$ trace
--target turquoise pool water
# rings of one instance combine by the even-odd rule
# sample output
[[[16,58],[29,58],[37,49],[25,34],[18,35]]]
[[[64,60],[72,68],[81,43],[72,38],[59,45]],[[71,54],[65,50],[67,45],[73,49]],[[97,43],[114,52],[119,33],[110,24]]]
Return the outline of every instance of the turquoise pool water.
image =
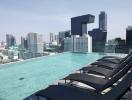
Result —
[[[82,67],[87,64],[92,62],[99,58],[100,58],[107,54],[92,53],[86,54],[74,53],[70,53],[66,52],[68,53],[64,53],[57,55],[32,59],[26,61],[14,63],[15,64],[8,64],[0,67],[0,100],[21,100],[26,97],[30,95],[39,90],[44,88],[58,80],[62,78],[76,70]]]

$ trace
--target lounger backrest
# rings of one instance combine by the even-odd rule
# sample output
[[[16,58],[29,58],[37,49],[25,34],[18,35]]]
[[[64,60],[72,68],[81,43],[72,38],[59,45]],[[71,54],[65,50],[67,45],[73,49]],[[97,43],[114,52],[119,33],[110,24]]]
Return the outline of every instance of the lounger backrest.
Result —
[[[101,91],[111,86],[121,78],[132,68],[132,59],[128,62],[129,63],[124,66],[126,67],[124,67],[120,70],[112,77],[110,78],[112,79],[108,79],[107,83],[99,90]]]
[[[114,77],[115,73],[116,74],[121,70],[125,68],[127,69],[127,66],[125,65],[129,64],[130,61],[131,63],[132,55],[130,55],[125,61],[118,65],[118,67],[111,72],[113,73],[108,74],[107,78],[108,77]]]
[[[115,73],[114,77],[111,78],[105,85],[102,89],[102,90],[108,88],[110,86],[111,86],[116,82],[128,72],[132,66],[132,60],[125,66],[127,67],[125,67],[116,74]]]

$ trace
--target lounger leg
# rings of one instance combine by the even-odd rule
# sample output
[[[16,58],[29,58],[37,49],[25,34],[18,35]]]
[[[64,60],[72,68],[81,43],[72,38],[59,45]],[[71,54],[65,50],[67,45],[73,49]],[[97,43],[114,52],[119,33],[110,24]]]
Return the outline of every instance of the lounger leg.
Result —
[[[39,96],[37,96],[37,100],[39,100]]]

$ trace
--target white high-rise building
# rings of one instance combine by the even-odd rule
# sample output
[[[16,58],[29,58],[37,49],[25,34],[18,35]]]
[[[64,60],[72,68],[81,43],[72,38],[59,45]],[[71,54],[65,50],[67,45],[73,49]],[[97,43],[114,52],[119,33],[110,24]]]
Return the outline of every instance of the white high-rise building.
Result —
[[[74,36],[70,36],[72,37],[68,37],[64,38],[64,49],[65,53],[67,51],[73,51],[73,46]]]
[[[37,37],[37,53],[43,53],[43,35],[42,34],[38,34]]]
[[[59,43],[58,35],[51,33],[50,34],[50,45],[58,45]]]
[[[28,43],[28,50],[33,53],[43,53],[43,36],[39,34],[35,33],[28,33],[27,39]]]
[[[65,38],[64,41],[64,51],[80,52],[92,52],[92,40],[91,36],[90,36],[86,34],[82,35],[84,36],[74,35],[72,35],[71,38]]]

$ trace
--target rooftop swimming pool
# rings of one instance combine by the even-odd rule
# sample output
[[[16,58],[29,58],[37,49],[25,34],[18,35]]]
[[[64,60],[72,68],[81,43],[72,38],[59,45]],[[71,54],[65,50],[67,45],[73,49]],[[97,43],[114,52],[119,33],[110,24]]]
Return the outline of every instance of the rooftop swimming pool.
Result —
[[[32,59],[31,59],[24,61],[11,64],[4,65],[0,65],[0,100],[21,100],[26,97],[32,94],[37,91],[46,87],[49,85],[71,73],[87,64],[88,64],[106,55],[110,55],[109,54],[91,53],[83,54],[77,53],[73,53],[67,52],[65,53],[64,53],[52,56],[43,57]]]

